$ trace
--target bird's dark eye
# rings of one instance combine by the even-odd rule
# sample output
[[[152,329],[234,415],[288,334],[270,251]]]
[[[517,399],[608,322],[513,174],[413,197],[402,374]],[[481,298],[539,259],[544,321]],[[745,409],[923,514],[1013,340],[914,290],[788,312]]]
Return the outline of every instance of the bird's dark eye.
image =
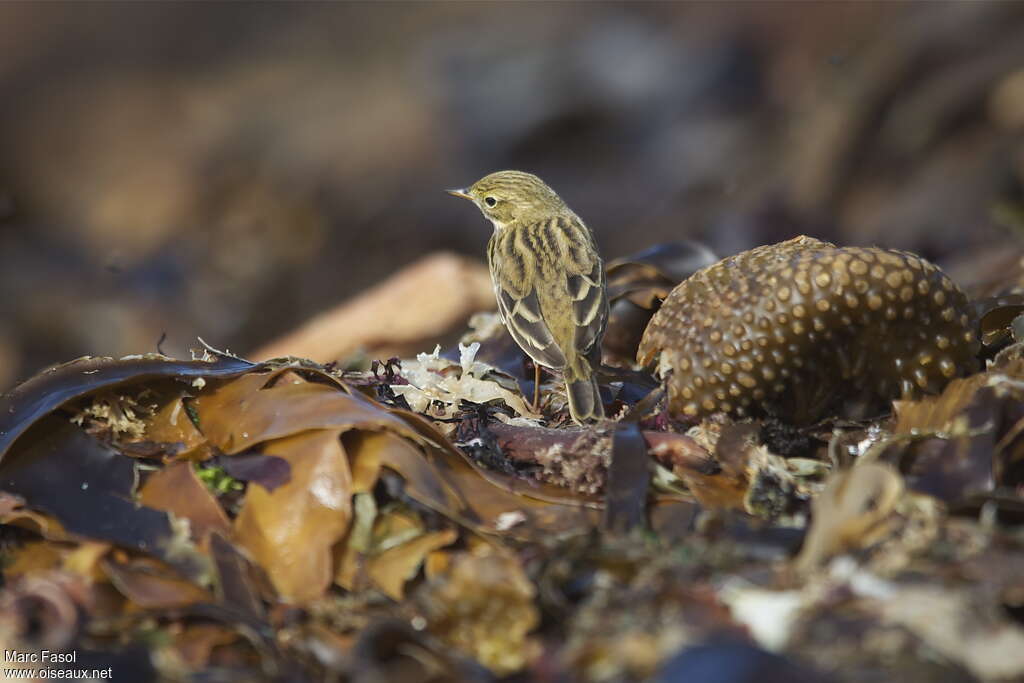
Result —
[[[492,196],[489,196],[484,199],[485,204],[489,207],[493,207],[495,206],[497,202],[496,198]]]

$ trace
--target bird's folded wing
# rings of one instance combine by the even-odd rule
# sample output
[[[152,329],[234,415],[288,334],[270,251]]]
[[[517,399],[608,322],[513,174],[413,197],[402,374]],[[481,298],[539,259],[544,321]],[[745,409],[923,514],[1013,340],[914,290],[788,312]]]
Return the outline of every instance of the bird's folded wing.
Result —
[[[602,334],[607,322],[608,308],[606,290],[604,286],[604,269],[600,261],[596,261],[588,274],[572,274],[568,276],[568,291],[573,303],[573,315],[576,326],[576,347],[582,354],[590,351]]]
[[[542,316],[539,301],[535,290],[531,289],[525,296],[516,297],[507,289],[499,285],[495,289],[499,312],[511,334],[520,347],[536,362],[551,368],[560,369],[566,366],[566,358],[556,343]]]

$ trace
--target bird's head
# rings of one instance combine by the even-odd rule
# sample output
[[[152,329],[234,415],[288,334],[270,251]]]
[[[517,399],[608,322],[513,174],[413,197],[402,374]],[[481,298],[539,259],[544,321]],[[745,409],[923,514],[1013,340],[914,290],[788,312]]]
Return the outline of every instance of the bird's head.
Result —
[[[515,222],[530,223],[547,218],[566,210],[566,206],[559,196],[539,178],[533,174],[517,171],[499,171],[486,176],[466,189],[448,190],[449,194],[472,201],[493,224],[499,230]]]

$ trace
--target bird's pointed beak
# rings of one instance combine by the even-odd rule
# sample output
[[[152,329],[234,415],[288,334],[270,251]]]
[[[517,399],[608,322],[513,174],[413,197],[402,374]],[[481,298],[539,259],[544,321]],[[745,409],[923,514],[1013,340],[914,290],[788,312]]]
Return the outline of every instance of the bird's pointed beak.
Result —
[[[445,191],[450,195],[468,200],[473,201],[473,198],[468,194],[466,189],[450,189]]]

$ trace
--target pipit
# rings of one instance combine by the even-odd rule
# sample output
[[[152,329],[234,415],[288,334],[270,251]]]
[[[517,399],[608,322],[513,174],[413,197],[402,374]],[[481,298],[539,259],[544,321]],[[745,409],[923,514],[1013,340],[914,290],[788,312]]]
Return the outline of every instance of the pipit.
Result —
[[[592,234],[583,222],[550,187],[535,175],[517,171],[500,171],[484,177],[465,190],[448,190],[450,194],[472,201],[493,224],[494,232],[488,244],[488,259],[500,315],[514,340],[535,363],[561,372],[565,381],[571,416],[580,423],[603,417],[604,413],[597,383],[593,373],[593,364],[600,362],[600,347],[608,316],[605,271]],[[535,383],[535,406],[538,397]]]

